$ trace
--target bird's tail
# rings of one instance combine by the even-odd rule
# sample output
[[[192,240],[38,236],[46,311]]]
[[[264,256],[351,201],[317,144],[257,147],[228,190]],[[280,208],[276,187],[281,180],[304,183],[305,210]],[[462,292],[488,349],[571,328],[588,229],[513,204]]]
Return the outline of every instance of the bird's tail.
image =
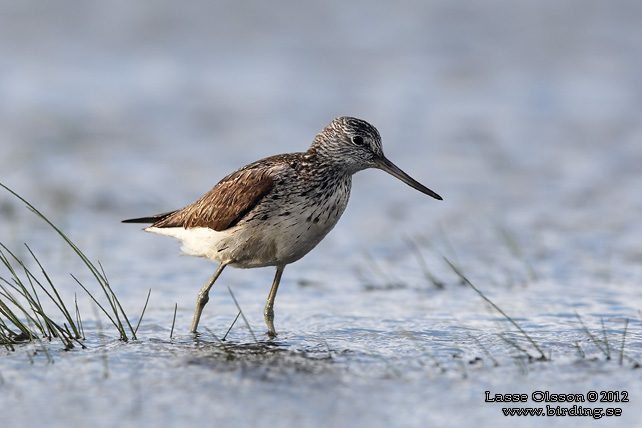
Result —
[[[171,211],[173,212],[169,212],[155,215],[146,217],[137,218],[122,220],[122,223],[139,223],[152,224],[162,220],[166,218],[172,214],[177,211]]]

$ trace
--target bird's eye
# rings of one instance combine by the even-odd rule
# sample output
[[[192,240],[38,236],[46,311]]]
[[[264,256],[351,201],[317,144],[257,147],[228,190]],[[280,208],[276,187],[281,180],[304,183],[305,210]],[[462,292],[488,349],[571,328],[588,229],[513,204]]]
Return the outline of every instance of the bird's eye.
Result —
[[[364,144],[364,140],[363,137],[357,135],[357,136],[352,137],[352,142],[356,145],[360,146]]]

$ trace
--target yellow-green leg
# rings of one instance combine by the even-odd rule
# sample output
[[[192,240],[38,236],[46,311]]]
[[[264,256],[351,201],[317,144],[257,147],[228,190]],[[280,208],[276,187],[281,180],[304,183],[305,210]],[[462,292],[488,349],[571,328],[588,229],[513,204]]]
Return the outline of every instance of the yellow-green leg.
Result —
[[[264,310],[264,316],[268,329],[268,334],[270,338],[274,338],[278,335],[275,330],[273,320],[274,322],[274,303],[278,288],[285,266],[285,265],[281,266],[277,266],[276,273],[268,297]]]
[[[221,263],[215,272],[206,284],[201,289],[198,294],[196,307],[190,331],[193,333],[196,333],[200,318],[203,310],[205,306],[209,300],[209,292],[214,283],[220,275],[227,264]]]

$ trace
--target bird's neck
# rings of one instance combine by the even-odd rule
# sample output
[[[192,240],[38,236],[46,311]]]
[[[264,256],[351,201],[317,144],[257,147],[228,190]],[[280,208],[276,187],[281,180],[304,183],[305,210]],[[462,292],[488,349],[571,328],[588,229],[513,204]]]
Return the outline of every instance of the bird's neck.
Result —
[[[325,176],[331,175],[337,177],[351,177],[355,172],[348,170],[342,162],[338,162],[341,158],[337,158],[336,154],[329,153],[323,150],[319,150],[313,146],[308,151],[303,154],[304,163],[312,170],[312,173]]]

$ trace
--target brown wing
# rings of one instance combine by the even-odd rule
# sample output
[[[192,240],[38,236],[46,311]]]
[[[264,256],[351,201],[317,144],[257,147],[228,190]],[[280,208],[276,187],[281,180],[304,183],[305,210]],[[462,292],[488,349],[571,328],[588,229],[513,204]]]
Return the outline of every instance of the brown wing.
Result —
[[[217,231],[221,231],[230,228],[240,221],[273,187],[273,181],[271,177],[269,168],[251,165],[235,172],[226,177],[207,193],[195,202],[180,210],[170,213],[152,225],[154,227],[182,227],[186,228],[199,227],[207,227]]]

